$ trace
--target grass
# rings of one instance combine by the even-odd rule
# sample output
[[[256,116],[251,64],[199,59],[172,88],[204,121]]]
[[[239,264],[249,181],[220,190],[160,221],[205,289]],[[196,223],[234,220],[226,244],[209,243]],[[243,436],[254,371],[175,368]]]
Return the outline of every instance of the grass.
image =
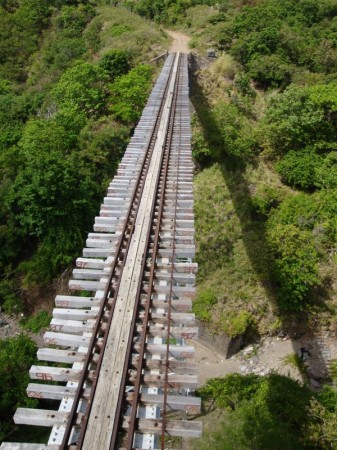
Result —
[[[38,333],[44,328],[49,326],[51,319],[51,315],[47,312],[42,310],[37,313],[37,314],[26,319],[24,319],[20,322],[23,328],[30,331],[34,333]]]
[[[113,48],[116,49],[128,50],[134,58],[135,63],[147,62],[164,52],[169,47],[169,40],[161,29],[148,21],[135,14],[124,9],[108,6],[104,6],[99,9],[99,14],[95,20],[102,22],[102,27],[99,36],[101,43],[100,55]]]
[[[194,309],[198,317],[210,323],[211,327],[219,332],[225,332],[229,335],[234,336],[245,332],[254,321],[260,333],[264,333],[269,330],[269,326],[275,322],[275,316],[265,288],[253,265],[246,247],[245,235],[250,235],[251,252],[259,254],[260,261],[262,266],[268,264],[267,255],[263,253],[258,235],[252,235],[250,229],[243,230],[239,217],[226,182],[226,177],[235,177],[235,172],[216,164],[211,167],[205,169],[196,176],[194,184],[197,253],[196,258],[199,265],[197,296]],[[248,181],[261,177],[251,168],[247,173]],[[244,212],[248,207],[243,196],[241,203],[241,207]],[[209,301],[209,291],[217,300]],[[240,185],[237,184],[237,195],[240,196]],[[257,226],[253,221],[250,226]],[[257,172],[262,169],[256,168]]]
[[[200,55],[205,56],[207,49],[213,45],[213,40],[210,32],[209,31],[209,18],[217,14],[218,12],[208,6],[198,5],[199,6],[192,7],[186,10],[186,17],[184,20],[183,28],[185,32],[192,34],[192,39],[190,45],[194,52],[198,53]],[[181,27],[181,24],[178,25]]]

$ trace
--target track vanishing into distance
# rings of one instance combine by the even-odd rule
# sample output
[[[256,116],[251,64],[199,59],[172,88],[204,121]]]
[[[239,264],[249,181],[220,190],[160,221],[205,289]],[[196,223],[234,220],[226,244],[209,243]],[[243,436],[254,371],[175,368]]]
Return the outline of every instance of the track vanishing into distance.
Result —
[[[200,413],[200,399],[189,395],[197,385],[196,366],[191,360],[195,349],[185,341],[197,337],[198,330],[194,326],[194,315],[189,312],[195,289],[196,264],[191,261],[195,254],[192,180],[193,172],[188,85],[187,55],[170,54],[167,59],[120,165],[117,174],[111,183],[94,226],[94,232],[89,234],[83,256],[78,258],[69,287],[75,295],[58,295],[49,331],[45,333],[44,340],[49,347],[38,349],[38,359],[44,363],[30,367],[30,375],[32,380],[27,389],[28,396],[40,399],[48,399],[48,409],[19,408],[14,417],[15,423],[20,424],[44,426],[52,428],[48,444],[27,444],[3,443],[0,450],[84,449],[88,450],[123,449],[164,449],[179,448],[179,444],[172,445],[172,436],[197,437],[201,435],[201,423],[187,419],[187,415]]]

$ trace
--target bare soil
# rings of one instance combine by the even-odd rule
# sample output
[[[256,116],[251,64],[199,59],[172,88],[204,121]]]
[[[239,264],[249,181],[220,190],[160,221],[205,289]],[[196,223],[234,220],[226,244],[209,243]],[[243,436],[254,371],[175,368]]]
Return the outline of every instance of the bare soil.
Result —
[[[323,330],[314,338],[311,333],[304,334],[296,340],[286,337],[266,337],[254,345],[249,345],[228,359],[212,348],[207,342],[199,341],[191,341],[191,345],[194,345],[196,352],[195,360],[198,366],[198,382],[199,386],[203,385],[208,379],[225,376],[231,373],[239,373],[243,374],[253,373],[263,376],[273,371],[300,381],[307,381],[313,389],[318,389],[323,381],[329,377],[330,364],[332,360],[337,358],[337,346],[336,337],[329,332]],[[304,376],[294,363],[294,355],[302,356],[301,349],[305,349],[302,362],[305,369]]]
[[[165,30],[168,35],[172,38],[172,41],[171,46],[169,50],[170,53],[176,53],[178,52],[187,54],[190,53],[189,45],[188,44],[191,38],[187,35],[179,31]]]

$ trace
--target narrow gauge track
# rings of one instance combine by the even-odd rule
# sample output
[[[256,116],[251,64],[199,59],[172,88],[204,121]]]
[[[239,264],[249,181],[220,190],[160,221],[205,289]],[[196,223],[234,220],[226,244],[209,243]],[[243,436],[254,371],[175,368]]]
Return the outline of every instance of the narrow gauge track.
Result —
[[[196,366],[189,361],[194,349],[184,341],[197,336],[197,330],[193,325],[194,316],[188,312],[194,291],[194,280],[197,267],[194,263],[192,171],[187,63],[187,55],[169,55],[114,179],[95,222],[94,233],[89,234],[83,258],[79,258],[69,285],[71,290],[94,292],[94,297],[57,296],[51,328],[44,337],[46,343],[63,348],[43,348],[38,351],[39,359],[73,367],[45,366],[33,366],[30,371],[31,378],[46,381],[59,381],[67,385],[47,385],[32,383],[27,388],[28,396],[62,401],[59,410],[36,410],[19,408],[14,417],[16,423],[53,426],[48,446],[4,443],[0,449],[65,449],[69,448],[88,449],[169,449],[167,436],[200,436],[201,423],[184,420],[186,412],[196,413],[200,412],[200,399],[185,394],[196,386]]]

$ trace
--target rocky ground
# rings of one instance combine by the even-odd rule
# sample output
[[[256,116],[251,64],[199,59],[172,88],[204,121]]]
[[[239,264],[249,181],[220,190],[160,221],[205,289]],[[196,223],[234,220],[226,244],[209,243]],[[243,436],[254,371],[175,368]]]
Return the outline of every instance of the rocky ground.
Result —
[[[10,316],[1,311],[0,314],[0,339],[4,339],[8,338],[13,337],[21,333],[21,328],[19,324],[19,318],[13,317],[15,316]]]
[[[196,347],[196,361],[198,365],[198,382],[201,386],[210,378],[224,376],[230,373],[237,373],[246,374],[253,373],[263,376],[273,371],[301,381],[307,380],[313,389],[318,389],[325,378],[329,376],[330,361],[337,358],[337,345],[336,338],[324,332],[320,332],[314,337],[309,333],[295,340],[285,336],[263,338],[258,344],[249,345],[228,359],[210,347],[208,343],[201,341],[194,341],[190,343]],[[299,355],[300,369],[296,364],[294,355]]]
[[[198,366],[198,384],[202,385],[210,378],[224,376],[230,373],[236,373],[247,374],[252,373],[263,376],[273,371],[302,381],[306,380],[315,389],[319,388],[323,379],[329,376],[329,372],[331,361],[337,358],[337,343],[336,336],[323,329],[315,334],[307,333],[296,339],[282,335],[262,338],[260,342],[247,346],[226,360],[225,351],[223,354],[212,347],[209,343],[201,339],[197,341],[191,341],[190,344],[195,346],[196,352],[195,360]],[[14,337],[22,332],[19,322],[21,317],[10,316],[0,311],[0,339]],[[43,344],[42,334],[38,335],[27,333],[40,348]],[[295,364],[295,354],[300,357],[301,371]]]

